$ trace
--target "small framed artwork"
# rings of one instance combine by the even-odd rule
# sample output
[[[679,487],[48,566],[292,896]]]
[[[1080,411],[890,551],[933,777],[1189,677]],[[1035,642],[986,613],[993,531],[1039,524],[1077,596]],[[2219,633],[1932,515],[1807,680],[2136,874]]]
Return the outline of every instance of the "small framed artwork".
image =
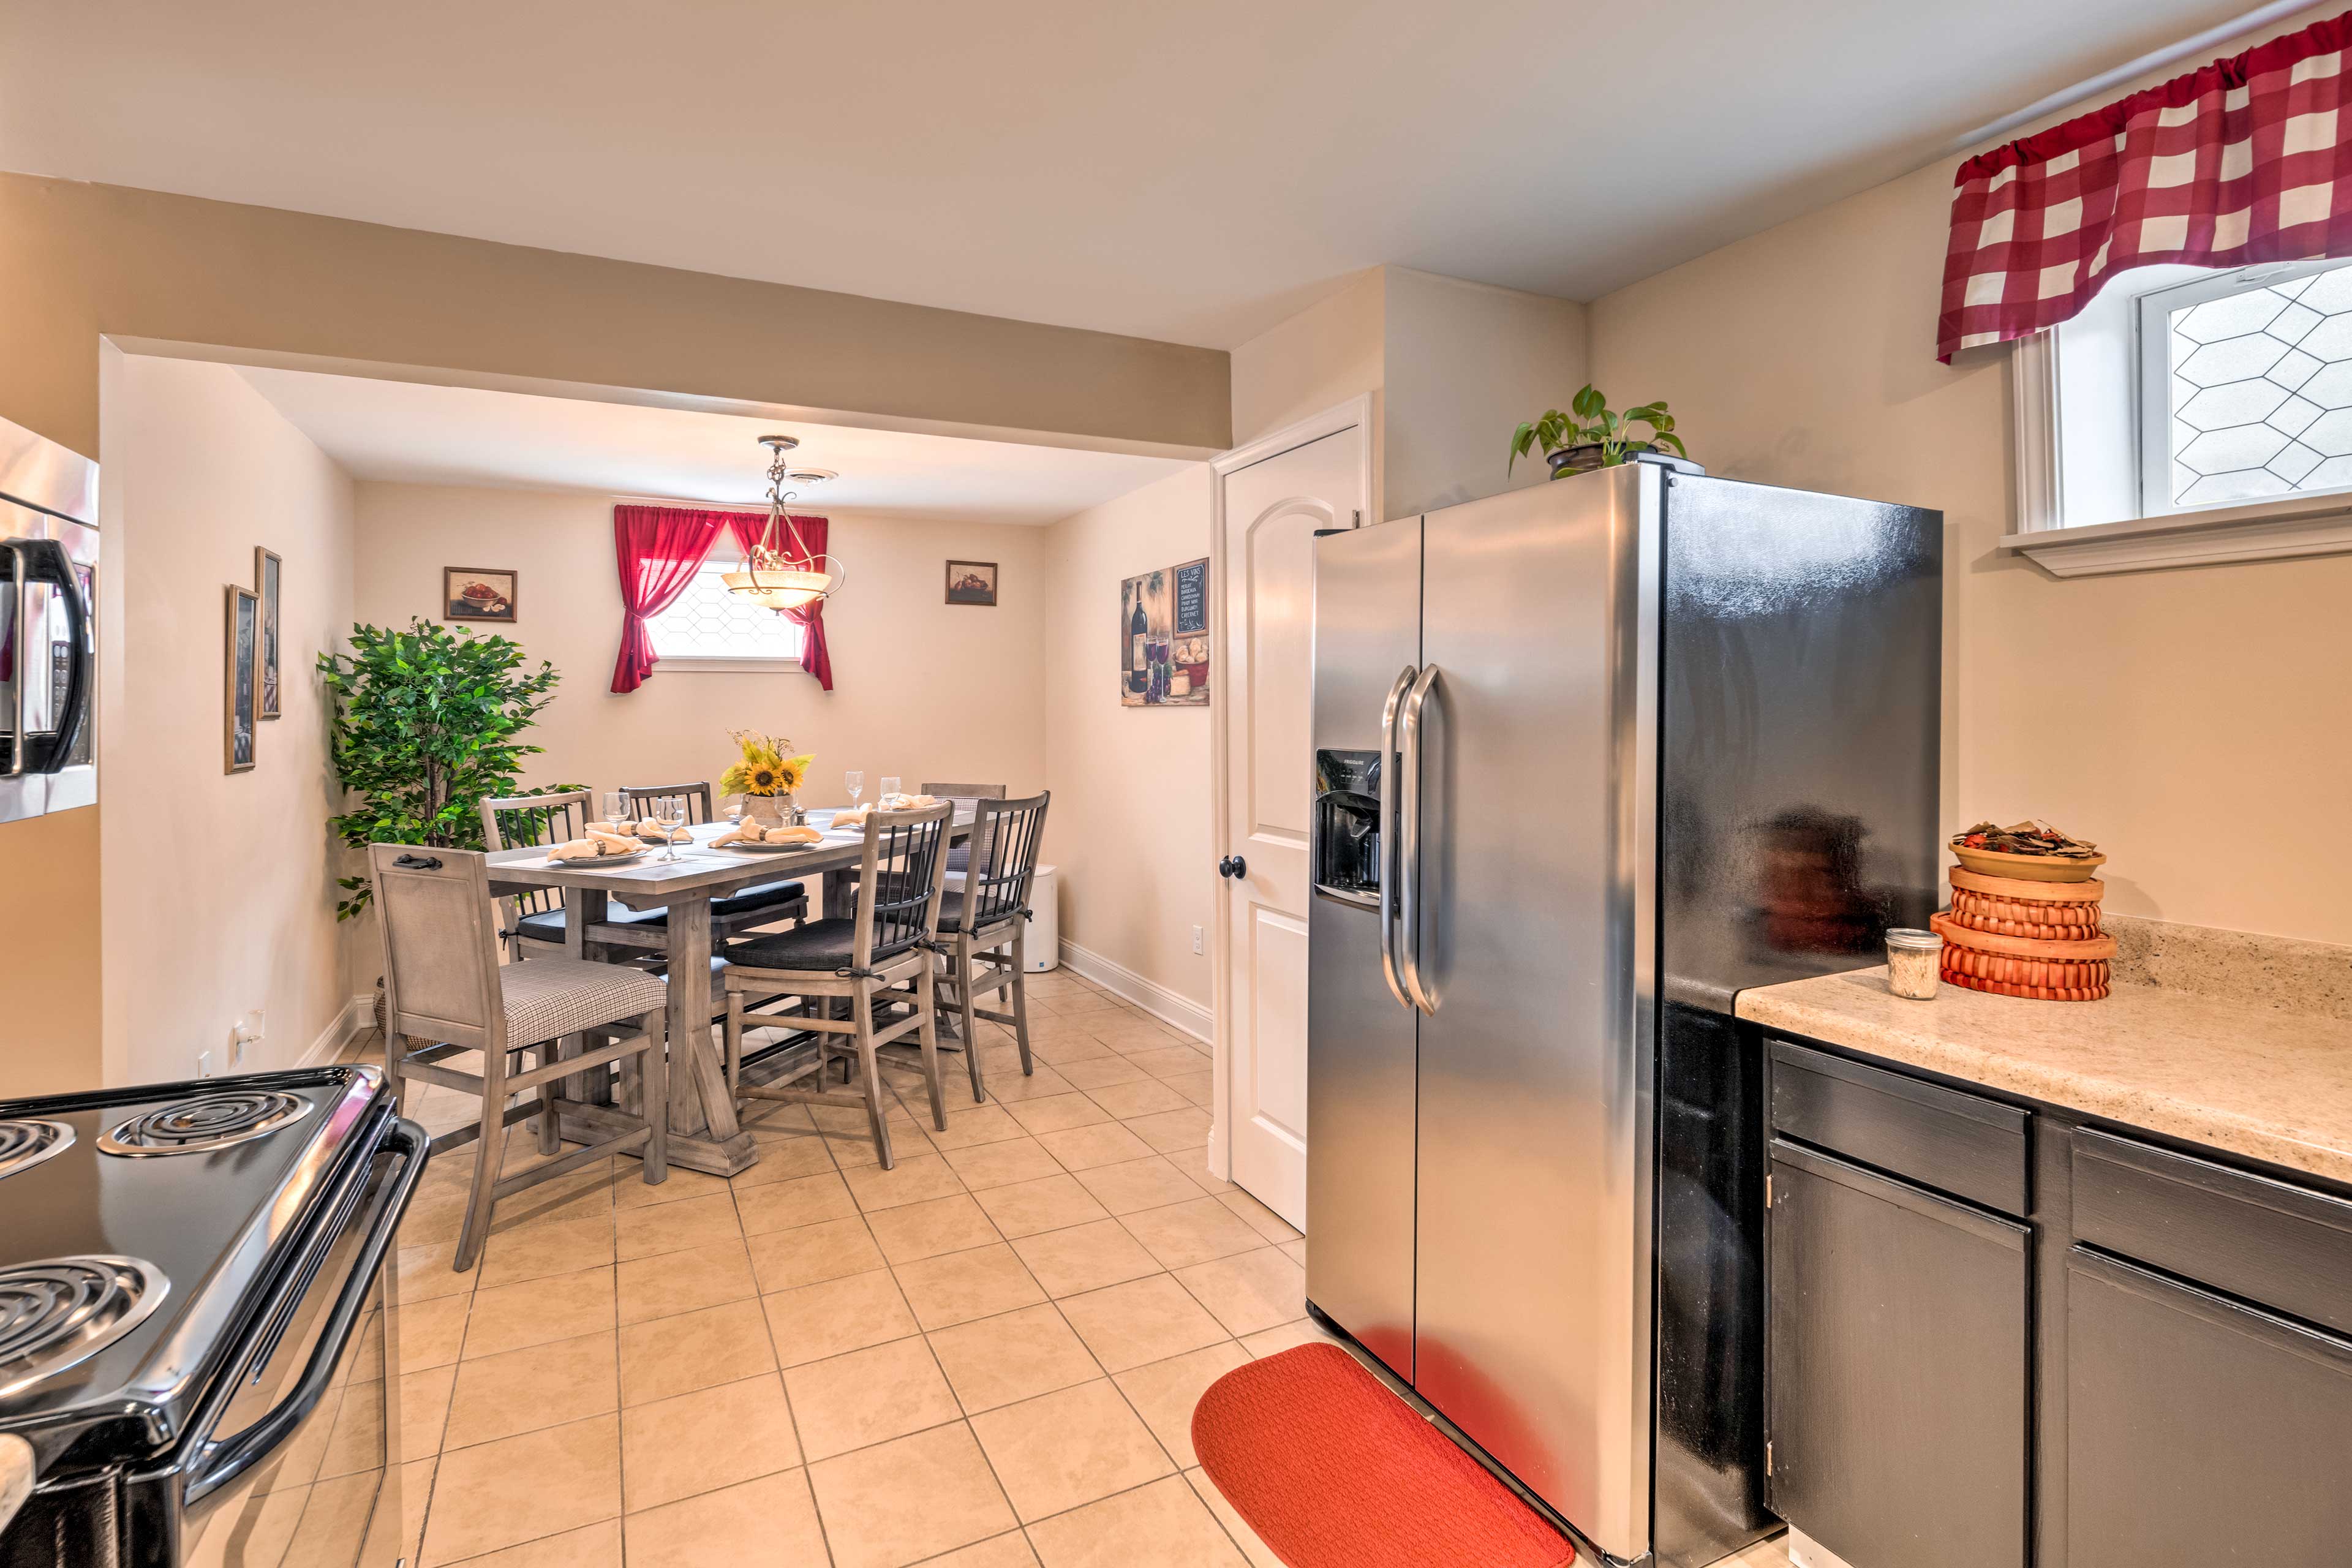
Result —
[[[282,564],[280,557],[265,548],[256,547],[255,589],[259,601],[259,665],[257,720],[275,720],[281,717],[279,660],[280,600]]]
[[[950,561],[946,563],[946,586],[945,600],[946,604],[992,607],[997,605],[998,563],[993,563]]]
[[[255,764],[258,671],[258,597],[252,590],[237,584],[225,585],[224,698],[225,773],[249,771]]]
[[[512,623],[517,620],[518,574],[514,571],[444,567],[444,619]]]

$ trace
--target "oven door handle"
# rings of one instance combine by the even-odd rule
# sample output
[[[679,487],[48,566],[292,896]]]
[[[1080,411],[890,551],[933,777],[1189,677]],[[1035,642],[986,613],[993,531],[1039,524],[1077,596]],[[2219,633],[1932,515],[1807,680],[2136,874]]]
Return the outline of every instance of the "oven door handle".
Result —
[[[190,1506],[237,1478],[274,1449],[311,1413],[331,1382],[427,1163],[429,1135],[413,1121],[396,1120],[381,1146],[403,1163],[383,1192],[353,1268],[344,1281],[310,1356],[293,1389],[265,1415],[229,1439],[203,1446],[184,1484],[184,1501]],[[309,1279],[309,1270],[297,1270],[291,1294],[297,1298]],[[364,1184],[368,1166],[362,1163],[357,1177]],[[236,1376],[241,1380],[249,1369],[240,1366]],[[290,1310],[294,1300],[287,1300],[281,1307]]]

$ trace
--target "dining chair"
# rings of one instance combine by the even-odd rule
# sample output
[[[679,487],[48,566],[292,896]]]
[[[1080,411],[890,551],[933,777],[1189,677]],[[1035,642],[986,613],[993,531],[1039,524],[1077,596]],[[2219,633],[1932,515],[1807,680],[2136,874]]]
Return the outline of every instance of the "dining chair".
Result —
[[[984,1098],[980,1044],[975,1032],[975,1019],[1004,1025],[1013,1031],[1024,1076],[1034,1075],[1025,1000],[1025,949],[1029,891],[1035,872],[1050,795],[1050,790],[1021,800],[981,798],[969,844],[971,861],[962,890],[943,892],[940,929],[944,970],[939,1005],[956,1013],[975,1100]],[[1011,1012],[990,1011],[978,1006],[979,999],[1010,988]]]
[[[453,1268],[463,1273],[478,1260],[499,1200],[615,1153],[640,1152],[646,1184],[667,1180],[666,984],[639,969],[562,958],[499,964],[486,855],[470,851],[373,843],[369,851],[386,1000],[386,1074],[404,1110],[412,1080],[478,1096],[478,1120],[432,1140],[432,1157],[469,1142],[479,1144]],[[614,1134],[501,1177],[508,1126],[537,1116],[543,1147],[553,1147],[562,1078],[615,1066],[622,1079]],[[583,1055],[559,1058],[555,1042],[571,1035],[591,1042]],[[480,1054],[478,1073],[447,1064],[468,1051]],[[525,1053],[537,1058],[527,1070],[520,1066]]]
[[[484,797],[478,804],[485,842],[493,848],[550,847],[583,837],[592,812],[592,792],[583,789],[506,797]],[[517,959],[541,953],[562,954],[566,950],[565,908],[562,889],[543,888],[501,897],[498,901],[500,933]],[[605,925],[620,930],[645,927],[642,938],[631,931],[625,945],[659,952],[666,943],[667,909],[659,907],[637,910],[614,900],[608,902]]]
[[[945,798],[961,804],[989,799],[1003,799],[1007,794],[1007,786],[1001,784],[938,783],[925,782],[919,785],[921,793],[939,798]],[[969,869],[970,845],[952,846],[949,852],[949,871],[950,887],[960,883]]]
[[[740,940],[727,950],[724,1059],[727,1082],[738,1101],[753,1099],[816,1105],[856,1105],[865,1107],[881,1166],[894,1165],[877,1048],[915,1033],[936,1127],[947,1128],[937,1033],[936,968],[950,803],[929,807],[869,815],[865,830],[856,913]],[[744,1081],[744,1031],[761,1026],[812,1032],[807,1056],[765,1083]],[[839,1060],[854,1080],[840,1091],[824,1089],[826,1068]],[[912,1003],[911,1016],[877,1023],[877,1004]],[[814,1077],[816,1088],[797,1087]]]
[[[805,920],[809,909],[804,885],[798,880],[758,884],[712,900],[713,935],[722,937],[786,920]],[[684,784],[652,786],[623,786],[621,792],[634,808],[651,808],[666,802],[676,802],[688,823],[705,824],[714,820],[714,792],[709,780]]]

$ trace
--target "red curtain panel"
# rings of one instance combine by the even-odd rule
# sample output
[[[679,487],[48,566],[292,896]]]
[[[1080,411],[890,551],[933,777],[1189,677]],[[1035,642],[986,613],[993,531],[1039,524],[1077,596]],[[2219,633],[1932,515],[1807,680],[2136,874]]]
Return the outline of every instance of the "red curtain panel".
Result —
[[[2143,264],[2184,263],[2226,268],[2256,263],[2352,257],[2352,11],[2272,40],[1969,161],[1957,171],[1937,336],[1937,358],[1946,362],[1959,349],[2025,337],[2075,316],[2111,275]]]
[[[821,689],[830,692],[834,685],[824,617],[824,601],[818,600],[800,608],[782,612],[805,629],[802,659],[803,668],[818,680]],[[790,520],[810,557],[823,557],[828,549],[829,520],[824,517],[792,514]],[[728,514],[727,521],[746,555],[760,540],[767,523],[765,514]],[[790,537],[780,537],[778,543],[791,553]]]
[[[624,504],[614,509],[614,525],[619,581],[625,613],[619,654],[610,689],[618,694],[637,689],[656,662],[646,621],[667,607],[691,581],[710,549],[729,514],[693,510]]]

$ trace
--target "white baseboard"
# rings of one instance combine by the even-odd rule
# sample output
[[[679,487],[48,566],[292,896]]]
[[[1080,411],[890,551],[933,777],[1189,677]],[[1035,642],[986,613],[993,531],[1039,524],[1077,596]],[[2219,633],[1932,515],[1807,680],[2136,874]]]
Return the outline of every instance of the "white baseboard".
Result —
[[[1213,1020],[1209,1009],[1103,955],[1089,951],[1066,939],[1059,943],[1060,961],[1075,973],[1195,1038],[1207,1042],[1213,1040]]]
[[[373,993],[354,994],[313,1041],[294,1066],[302,1068],[330,1064],[351,1040],[373,1026]]]

